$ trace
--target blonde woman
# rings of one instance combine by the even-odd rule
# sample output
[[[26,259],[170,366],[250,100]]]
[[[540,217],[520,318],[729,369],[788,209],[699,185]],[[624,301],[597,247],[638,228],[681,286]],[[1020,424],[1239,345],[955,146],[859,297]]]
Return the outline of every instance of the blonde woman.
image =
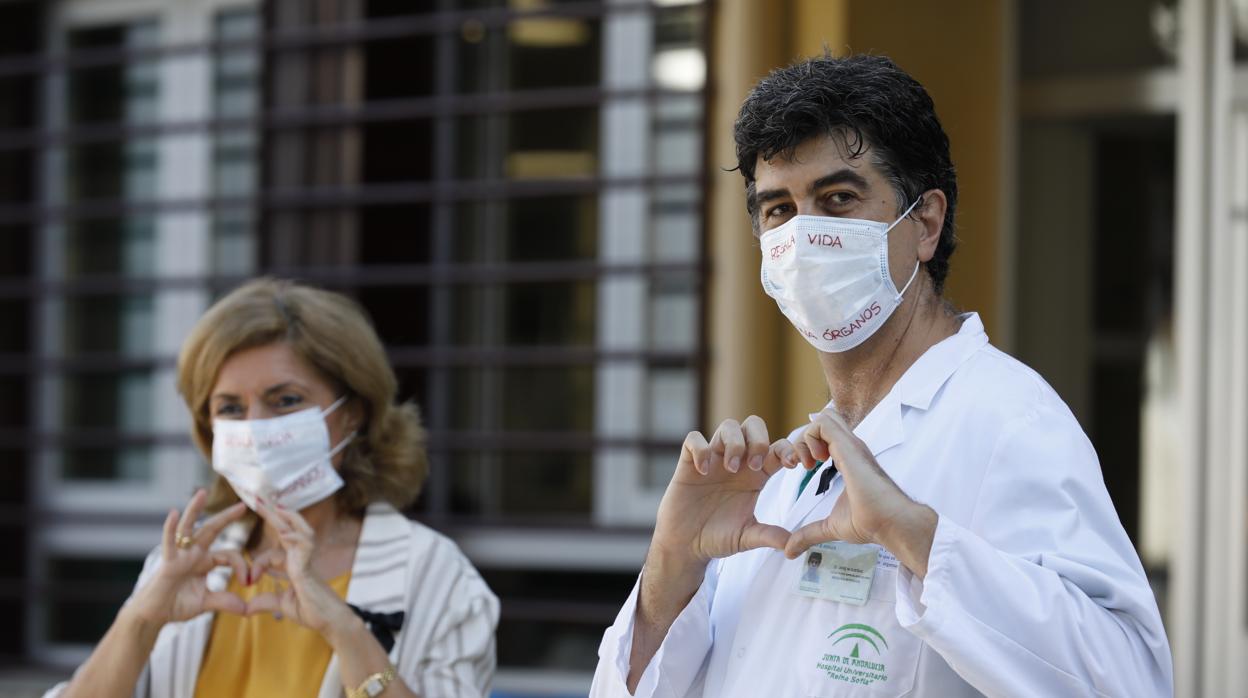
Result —
[[[215,304],[195,326],[178,359],[179,387],[193,417],[195,443],[212,462],[216,477],[209,491],[197,491],[183,512],[169,511],[161,545],[148,557],[134,591],[95,650],[70,681],[51,690],[49,696],[143,696],[183,698],[301,696],[449,697],[487,695],[495,666],[494,637],[499,602],[453,542],[398,513],[417,497],[427,471],[423,433],[415,406],[395,404],[396,382],[378,337],[358,306],[341,295],[284,281],[262,280],[244,285]]]

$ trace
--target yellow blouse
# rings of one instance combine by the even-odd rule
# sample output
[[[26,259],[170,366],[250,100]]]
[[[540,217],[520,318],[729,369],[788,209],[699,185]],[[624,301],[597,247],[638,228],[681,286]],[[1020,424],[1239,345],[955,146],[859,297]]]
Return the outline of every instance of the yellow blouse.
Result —
[[[246,617],[218,612],[216,616],[198,677],[195,698],[270,698],[274,696],[313,697],[318,694],[332,651],[330,645],[317,633],[288,620],[276,621],[270,613]],[[250,587],[243,586],[236,576],[232,576],[228,590],[247,601],[261,593],[278,591],[278,581],[267,575]],[[349,571],[329,582],[329,586],[341,597],[345,598],[350,576]]]

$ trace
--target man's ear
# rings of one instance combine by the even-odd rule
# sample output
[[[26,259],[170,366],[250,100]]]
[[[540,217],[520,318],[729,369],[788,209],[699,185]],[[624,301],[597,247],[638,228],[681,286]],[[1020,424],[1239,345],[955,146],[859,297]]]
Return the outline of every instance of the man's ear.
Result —
[[[921,204],[915,208],[911,215],[919,221],[922,226],[918,242],[918,257],[921,262],[926,263],[932,259],[940,239],[947,207],[947,199],[943,191],[936,189],[925,191],[922,196],[923,200]]]

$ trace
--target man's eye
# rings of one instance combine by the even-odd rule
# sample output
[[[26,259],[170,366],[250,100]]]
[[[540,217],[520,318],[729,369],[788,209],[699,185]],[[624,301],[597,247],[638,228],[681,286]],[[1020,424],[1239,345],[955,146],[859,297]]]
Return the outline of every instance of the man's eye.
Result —
[[[788,213],[790,209],[790,205],[786,203],[787,204],[780,204],[767,210],[765,215],[769,218],[781,215]]]
[[[852,193],[846,192],[833,192],[826,197],[826,201],[833,206],[843,206],[852,203],[856,197]]]

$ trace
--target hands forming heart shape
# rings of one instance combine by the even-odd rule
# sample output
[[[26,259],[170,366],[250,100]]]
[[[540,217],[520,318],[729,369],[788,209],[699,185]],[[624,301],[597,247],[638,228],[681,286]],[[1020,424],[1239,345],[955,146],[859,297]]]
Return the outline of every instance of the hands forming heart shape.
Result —
[[[312,573],[311,563],[315,542],[314,530],[298,513],[261,501],[255,511],[278,532],[279,545],[248,561],[238,550],[214,550],[209,548],[226,526],[242,517],[248,509],[240,502],[215,514],[190,533],[205,504],[206,491],[198,490],[182,514],[172,509],[164,522],[160,566],[152,580],[137,591],[130,602],[133,612],[157,626],[190,619],[208,611],[226,612],[241,615],[272,613],[323,633],[338,617],[351,613],[345,603],[321,580]],[[232,568],[235,578],[249,586],[266,575],[288,582],[279,591],[260,593],[247,600],[231,592],[209,590],[206,577],[211,570],[225,566]]]
[[[870,449],[834,411],[825,410],[812,419],[795,443],[783,438],[770,444],[765,423],[754,415],[742,421],[724,420],[709,441],[696,430],[687,436],[673,477],[659,507],[653,544],[663,555],[700,563],[755,548],[772,547],[794,558],[816,543],[834,540],[921,549],[922,535],[913,543],[893,535],[900,527],[921,531],[934,524],[934,511],[911,500],[881,468]],[[832,459],[844,481],[844,490],[827,517],[790,532],[783,527],[759,522],[753,514],[759,493],[770,477],[784,468],[814,468],[817,462]],[[912,555],[916,571],[925,570],[926,553]]]

